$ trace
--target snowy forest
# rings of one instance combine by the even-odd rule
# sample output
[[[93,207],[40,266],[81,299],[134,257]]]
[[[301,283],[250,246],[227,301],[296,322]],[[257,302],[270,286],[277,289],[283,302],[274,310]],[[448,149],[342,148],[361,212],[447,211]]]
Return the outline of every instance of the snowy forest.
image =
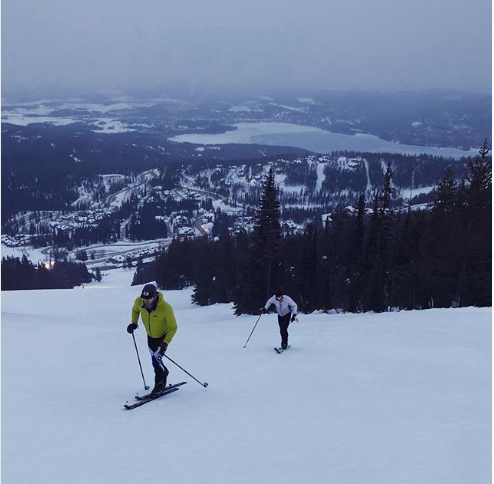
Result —
[[[216,165],[205,162],[187,166],[173,165],[156,171],[157,176],[149,175],[149,184],[141,183],[145,175],[135,178],[123,175],[86,181],[80,190],[92,196],[79,199],[79,211],[28,212],[4,220],[3,234],[27,239],[35,247],[54,246],[52,264],[34,264],[26,258],[2,258],[2,290],[68,288],[101,278],[100,269],[90,273],[84,263],[95,256],[88,247],[96,242],[111,243],[121,239],[142,240],[168,237],[171,242],[152,262],[127,258],[124,267],[133,268],[137,262],[134,285],[156,279],[162,289],[177,289],[194,286],[193,299],[199,306],[233,301],[237,314],[254,313],[275,290],[282,290],[297,301],[302,311],[335,310],[356,312],[439,307],[487,306],[491,305],[491,156],[486,142],[475,160],[448,165],[445,160],[367,154],[365,158],[338,155],[274,160],[264,167],[257,162]],[[409,192],[411,178],[417,186],[430,186],[432,177],[440,180],[434,190],[405,200],[403,195]],[[130,195],[117,209],[104,203],[129,186]],[[320,191],[314,189],[316,173],[322,161],[325,174]],[[208,234],[198,236],[196,229],[200,220],[210,220]],[[212,204],[214,200],[229,200],[229,205],[221,210]],[[190,184],[189,193],[179,186],[185,181]],[[76,261],[69,257],[69,250],[73,251]],[[283,187],[274,180],[281,176]]]
[[[294,298],[303,312],[333,309],[352,312],[374,311],[380,312],[392,309],[422,309],[436,307],[491,306],[491,225],[492,163],[486,142],[477,158],[469,162],[465,175],[457,182],[451,168],[446,169],[434,195],[429,210],[391,209],[393,173],[389,164],[384,175],[381,189],[374,194],[372,211],[366,210],[362,194],[353,210],[338,210],[328,218],[322,229],[312,224],[306,225],[304,233],[282,236],[280,225],[280,210],[273,169],[266,177],[252,232],[233,236],[225,230],[217,238],[177,239],[151,264],[138,266],[134,280],[135,285],[155,278],[162,289],[178,289],[194,285],[193,301],[201,306],[221,302],[234,302],[236,314],[254,314],[277,289]]]

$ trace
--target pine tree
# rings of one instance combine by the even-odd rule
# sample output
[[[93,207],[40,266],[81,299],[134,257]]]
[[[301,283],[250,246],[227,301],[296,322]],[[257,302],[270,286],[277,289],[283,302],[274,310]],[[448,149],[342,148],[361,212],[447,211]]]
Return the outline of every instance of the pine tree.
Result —
[[[438,219],[454,210],[457,199],[457,183],[455,179],[455,175],[451,167],[448,167],[445,171],[443,178],[440,181],[437,188],[433,194],[432,198],[431,213],[434,218]]]
[[[213,285],[216,280],[216,275],[215,266],[213,258],[213,243],[209,243],[205,237],[193,242],[194,248],[194,259],[198,267],[200,267],[200,271],[195,271],[192,280],[194,284],[194,290],[192,300],[195,304],[202,306],[208,305],[213,303]]]
[[[365,227],[364,223],[365,217],[365,196],[361,194],[358,201],[357,207],[357,212],[352,226],[348,257],[349,273],[348,275],[350,284],[349,305],[348,310],[351,312],[359,312],[363,310],[363,296],[362,292],[363,288],[364,262],[365,258],[364,251],[364,247]]]
[[[194,267],[197,266],[193,248],[194,242],[188,239],[183,240],[173,239],[166,251],[162,252],[157,258],[156,263],[156,271],[155,275],[158,286],[163,289],[181,289],[193,283],[193,277]]]
[[[492,258],[491,257],[492,235],[491,217],[492,205],[492,159],[489,155],[489,150],[486,139],[475,161],[468,162],[468,169],[458,193],[458,203],[462,225],[464,229],[459,260],[459,268],[457,278],[453,306],[466,306],[479,303],[483,305],[490,304]]]
[[[96,281],[101,282],[102,278],[102,276],[101,271],[99,267],[97,267],[96,270],[95,277]]]
[[[258,209],[256,210],[254,227],[249,248],[249,261],[247,269],[247,274],[240,277],[241,284],[235,303],[236,314],[249,313],[255,313],[263,302],[276,291],[280,282],[279,277],[280,273],[279,260],[279,245],[281,238],[279,203],[277,198],[274,172],[271,167],[264,183]]]
[[[238,268],[237,253],[234,241],[228,231],[223,231],[218,240],[215,244],[214,261],[216,279],[213,286],[213,301],[223,303],[232,302],[234,298],[235,289],[237,285],[237,275]]]
[[[378,312],[388,309],[391,303],[393,281],[395,244],[396,236],[394,229],[394,214],[391,209],[393,189],[391,181],[393,172],[389,163],[384,175],[383,190],[375,193],[373,203],[373,211],[370,222],[368,240],[367,238],[365,261],[364,265],[365,279],[363,286],[363,302],[364,310],[372,310]]]
[[[397,246],[396,263],[394,281],[394,287],[392,303],[395,306],[406,309],[419,309],[426,305],[427,300],[423,296],[426,285],[419,282],[418,276],[419,268],[419,255],[429,223],[428,214],[422,211],[413,211],[409,209],[406,215],[404,223],[397,236]]]
[[[420,247],[419,270],[420,285],[425,293],[426,305],[438,307],[454,307],[470,305],[491,305],[491,252],[492,230],[491,224],[492,164],[486,142],[475,161],[469,161],[466,173],[459,184],[456,183],[451,170],[447,169],[434,196],[431,209],[431,218],[428,230]]]
[[[392,197],[395,190],[392,185],[392,181],[393,171],[389,162],[384,177],[383,190],[380,199],[381,203],[380,216],[380,223],[379,225],[380,233],[379,237],[380,243],[381,258],[383,266],[384,300],[384,307],[388,309],[391,303],[392,295],[394,264],[394,254],[395,252],[394,243],[396,239],[394,231],[395,219],[395,215],[392,209]]]
[[[313,223],[307,223],[304,234],[299,240],[299,256],[297,262],[298,285],[299,303],[300,308],[307,312],[312,311],[316,308],[317,286],[318,253],[317,234],[317,229]]]
[[[264,288],[266,297],[270,295],[275,291],[274,285],[276,280],[276,266],[278,259],[279,242],[281,238],[280,215],[279,209],[280,205],[277,198],[275,182],[275,176],[272,168],[270,168],[265,182],[258,209],[256,213],[253,235],[252,252],[255,259],[260,262],[264,269]]]

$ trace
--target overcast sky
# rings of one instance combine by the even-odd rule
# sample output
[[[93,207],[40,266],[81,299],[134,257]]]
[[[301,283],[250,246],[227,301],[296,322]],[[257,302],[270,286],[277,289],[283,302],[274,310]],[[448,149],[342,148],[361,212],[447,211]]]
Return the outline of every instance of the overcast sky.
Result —
[[[387,89],[455,88],[487,91],[492,88],[491,0],[124,0],[3,0],[1,15],[2,90],[51,88],[99,91],[111,89],[150,88],[177,86],[235,89],[310,88],[338,89],[342,88]]]

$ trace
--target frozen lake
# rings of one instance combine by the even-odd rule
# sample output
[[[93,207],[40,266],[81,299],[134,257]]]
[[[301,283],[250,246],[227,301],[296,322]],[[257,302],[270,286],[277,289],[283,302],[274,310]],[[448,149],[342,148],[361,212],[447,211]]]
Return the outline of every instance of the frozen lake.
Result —
[[[235,124],[236,130],[218,134],[191,134],[179,135],[169,139],[172,141],[206,145],[237,144],[256,144],[297,147],[320,153],[344,150],[377,153],[381,152],[411,155],[425,154],[444,157],[459,158],[466,156],[473,156],[477,154],[478,150],[463,151],[458,149],[408,145],[387,141],[373,135],[359,133],[354,135],[332,133],[319,128],[286,123],[241,123]]]

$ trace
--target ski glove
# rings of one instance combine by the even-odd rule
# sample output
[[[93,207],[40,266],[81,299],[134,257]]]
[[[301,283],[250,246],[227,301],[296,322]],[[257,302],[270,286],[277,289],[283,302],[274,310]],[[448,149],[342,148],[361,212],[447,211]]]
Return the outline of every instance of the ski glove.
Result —
[[[127,332],[130,334],[132,334],[138,327],[137,323],[132,323],[127,326]]]
[[[260,311],[260,314],[265,314],[267,312],[265,308],[263,307],[261,307],[259,311]]]
[[[295,322],[296,320],[296,315],[292,315],[291,322]]]
[[[161,364],[164,355],[168,346],[168,344],[164,342],[162,342],[160,347],[153,353],[153,355],[157,362]]]
[[[161,357],[164,356],[165,353],[168,347],[168,344],[164,342],[162,342],[158,352],[160,352],[159,353]]]

